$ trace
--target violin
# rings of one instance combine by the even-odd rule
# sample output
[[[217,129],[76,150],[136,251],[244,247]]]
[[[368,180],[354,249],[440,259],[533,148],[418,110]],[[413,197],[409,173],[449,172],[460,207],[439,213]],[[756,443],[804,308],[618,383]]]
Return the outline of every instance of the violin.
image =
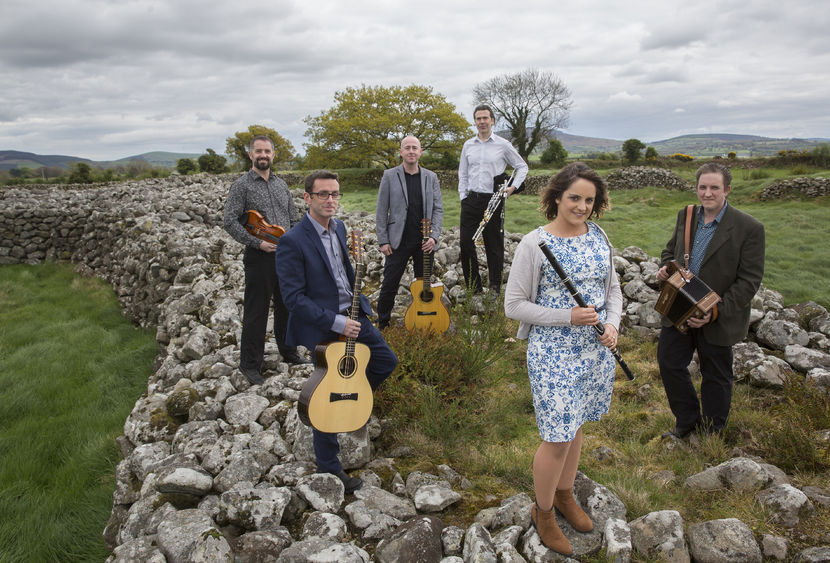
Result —
[[[272,243],[276,245],[279,239],[287,230],[279,225],[274,225],[267,223],[262,215],[257,210],[248,210],[246,222],[244,225],[247,231],[252,235],[264,241]]]

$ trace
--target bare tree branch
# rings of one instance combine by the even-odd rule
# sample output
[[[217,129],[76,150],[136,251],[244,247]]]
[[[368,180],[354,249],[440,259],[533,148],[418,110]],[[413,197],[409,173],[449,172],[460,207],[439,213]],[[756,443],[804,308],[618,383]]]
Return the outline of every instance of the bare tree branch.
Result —
[[[563,128],[568,124],[571,105],[571,93],[559,77],[550,72],[529,68],[517,73],[498,76],[474,87],[473,94],[476,104],[486,104],[492,108],[497,119],[505,122],[510,132],[512,142],[525,161],[542,140],[550,138],[555,130]]]

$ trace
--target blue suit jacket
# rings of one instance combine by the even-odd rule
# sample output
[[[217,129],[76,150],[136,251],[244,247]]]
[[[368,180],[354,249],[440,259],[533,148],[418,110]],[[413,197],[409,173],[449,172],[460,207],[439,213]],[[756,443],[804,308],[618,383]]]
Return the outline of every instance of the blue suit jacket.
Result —
[[[338,313],[338,293],[333,272],[321,240],[307,213],[301,221],[280,238],[276,254],[276,268],[283,301],[289,311],[286,333],[286,345],[291,346],[302,345],[313,351],[320,342],[334,338],[331,328]],[[329,227],[335,233],[341,249],[350,289],[354,290],[355,272],[348,258],[349,254],[346,245],[346,230],[342,221],[332,218]],[[360,295],[361,311],[368,316],[374,315],[369,302],[365,295]]]

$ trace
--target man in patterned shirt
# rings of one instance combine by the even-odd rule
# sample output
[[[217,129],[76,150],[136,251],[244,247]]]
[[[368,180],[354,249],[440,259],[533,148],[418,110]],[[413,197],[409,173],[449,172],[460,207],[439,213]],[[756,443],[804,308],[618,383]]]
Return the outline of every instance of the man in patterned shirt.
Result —
[[[230,188],[224,214],[224,229],[236,240],[245,246],[244,256],[245,286],[240,354],[240,371],[253,384],[260,384],[264,382],[261,372],[264,351],[266,327],[272,300],[274,305],[274,332],[280,353],[285,361],[296,364],[310,363],[299,354],[296,347],[285,346],[285,335],[288,313],[280,293],[275,263],[276,244],[254,237],[243,227],[249,210],[257,210],[267,223],[283,227],[286,231],[298,221],[296,211],[291,194],[285,182],[277,177],[270,169],[275,155],[273,141],[265,135],[252,138],[248,154],[252,162],[252,169],[235,181]]]
[[[751,302],[760,285],[764,273],[765,235],[763,224],[728,204],[726,198],[731,189],[731,171],[721,163],[709,162],[697,170],[697,196],[701,205],[695,209],[691,224],[688,268],[721,297],[716,318],[710,312],[701,318],[693,317],[687,321],[689,329],[684,333],[676,329],[668,319],[663,318],[657,353],[660,373],[669,403],[676,420],[674,428],[663,434],[663,438],[682,438],[695,431],[710,433],[722,431],[726,424],[731,404],[733,379],[732,362],[732,345],[744,339],[748,330]],[[661,255],[661,267],[656,276],[661,282],[669,278],[667,264],[673,259],[684,265],[686,208],[680,210],[673,235]],[[699,400],[689,374],[688,366],[697,350],[702,380]]]

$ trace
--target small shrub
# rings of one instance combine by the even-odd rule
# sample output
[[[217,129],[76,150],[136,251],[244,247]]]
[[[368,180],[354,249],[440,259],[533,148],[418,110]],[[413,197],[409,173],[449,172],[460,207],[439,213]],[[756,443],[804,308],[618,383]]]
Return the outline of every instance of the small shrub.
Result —
[[[809,173],[808,169],[804,166],[795,166],[790,172],[791,175],[805,175]]]
[[[682,162],[689,162],[694,160],[694,157],[692,156],[681,153],[675,153],[671,155],[668,157]]]
[[[820,445],[814,435],[817,430],[830,426],[830,401],[824,393],[807,383],[804,378],[792,377],[786,382],[783,392],[783,400],[772,408],[776,423],[760,435],[758,441],[763,450],[762,455],[768,462],[790,473],[801,471],[822,471],[830,466],[830,446],[825,443]],[[792,424],[797,420],[799,424]]]

